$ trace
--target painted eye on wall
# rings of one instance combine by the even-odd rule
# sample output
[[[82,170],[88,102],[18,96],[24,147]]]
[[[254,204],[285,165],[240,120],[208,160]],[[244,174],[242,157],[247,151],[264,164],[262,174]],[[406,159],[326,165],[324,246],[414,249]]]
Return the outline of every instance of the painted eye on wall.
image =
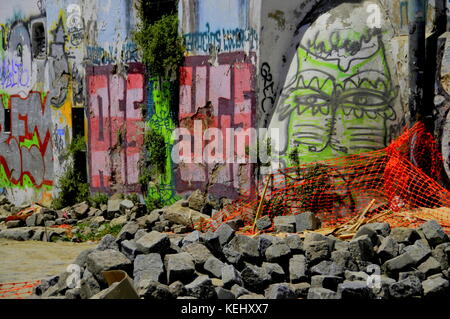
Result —
[[[375,108],[384,107],[389,103],[387,98],[383,95],[374,93],[366,92],[359,93],[354,93],[346,95],[341,98],[341,104],[351,104],[355,106],[371,109]]]
[[[310,94],[306,95],[298,95],[293,99],[296,103],[300,105],[317,106],[321,106],[329,103],[330,102],[330,98],[324,95],[318,94]]]

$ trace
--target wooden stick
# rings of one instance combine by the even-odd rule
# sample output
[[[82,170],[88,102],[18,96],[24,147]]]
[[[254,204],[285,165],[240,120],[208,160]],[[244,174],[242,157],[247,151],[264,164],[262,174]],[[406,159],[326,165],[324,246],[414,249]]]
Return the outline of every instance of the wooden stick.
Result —
[[[263,193],[263,194],[259,203],[255,217],[254,223],[252,229],[253,233],[254,232],[256,227],[256,223],[259,218],[260,213],[261,213],[263,202],[265,198],[266,193],[270,182],[273,176],[271,173],[265,185],[265,187]]]

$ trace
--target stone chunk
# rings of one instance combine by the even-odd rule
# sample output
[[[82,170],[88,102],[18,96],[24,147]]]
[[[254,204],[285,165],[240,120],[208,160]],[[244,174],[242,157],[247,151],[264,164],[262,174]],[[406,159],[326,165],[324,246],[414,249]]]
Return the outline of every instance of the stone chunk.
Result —
[[[295,222],[296,224],[295,216],[278,216],[274,218],[274,226],[275,232],[294,233],[295,231]]]
[[[209,249],[202,244],[198,243],[194,243],[186,246],[187,247],[183,247],[183,250],[191,255],[195,264],[199,267],[197,268],[203,269],[203,267],[208,258],[213,257],[213,255]]]
[[[219,235],[210,231],[206,233],[202,234],[200,240],[211,252],[212,253],[216,255],[221,255],[222,253],[222,249],[219,237]]]
[[[215,290],[217,297],[220,300],[229,300],[236,299],[236,296],[229,290],[225,289],[221,287],[216,287]]]
[[[338,285],[338,293],[342,299],[370,299],[374,298],[374,294],[372,290],[368,285],[366,281],[344,281],[343,283]]]
[[[316,288],[324,288],[336,291],[339,284],[343,282],[343,278],[336,276],[318,275],[316,275],[311,277],[311,287]]]
[[[331,290],[323,288],[310,288],[308,291],[307,299],[311,299],[316,300],[314,299],[320,300],[325,299],[339,299],[339,297],[337,293]]]
[[[191,255],[185,252],[183,253],[167,255],[165,257],[165,263],[167,274],[167,279],[168,285],[176,281],[180,281],[185,284],[189,282],[193,278],[195,270],[195,266]]]
[[[344,268],[337,264],[331,261],[323,261],[318,264],[314,266],[310,269],[311,275],[318,275],[335,276],[342,277],[344,274]]]
[[[188,201],[189,208],[200,212],[205,204],[206,202],[206,198],[205,194],[201,191],[200,190],[196,190],[189,196]]]
[[[278,264],[274,263],[269,263],[265,262],[262,264],[262,268],[263,268],[268,272],[271,277],[273,282],[278,283],[283,282],[286,280],[286,276],[285,272],[282,267]]]
[[[243,281],[240,273],[237,271],[233,265],[224,265],[222,269],[221,279],[222,279],[225,288],[227,289],[236,285],[242,286],[243,285]]]
[[[232,286],[231,291],[236,297],[237,298],[238,298],[245,295],[250,294],[250,291],[236,284]]]
[[[375,256],[374,246],[370,238],[366,235],[363,235],[360,237],[352,239],[349,245],[349,250],[351,255],[358,265],[360,269],[365,267],[371,262],[372,262]]]
[[[128,240],[133,239],[136,233],[139,229],[139,225],[135,222],[128,222],[122,229],[118,235],[117,238],[118,241]]]
[[[195,297],[196,298],[205,300],[210,299],[217,297],[214,285],[212,284],[211,279],[206,276],[199,276],[199,277],[189,284],[185,286],[186,294],[189,296]]]
[[[234,248],[227,245],[223,248],[223,254],[227,262],[236,266],[240,265],[243,260],[243,254],[238,251]]]
[[[260,257],[259,248],[259,244],[258,240],[255,239],[247,236],[241,235],[236,235],[227,245],[227,246],[232,247],[237,251],[243,254],[243,255],[246,260],[253,261],[259,258]]]
[[[276,243],[268,247],[265,252],[265,256],[267,261],[270,262],[281,262],[288,259],[291,255],[291,250],[288,245],[282,242],[278,243]]]
[[[350,251],[346,250],[336,250],[338,251],[333,251],[331,255],[331,260],[341,267],[348,270],[353,271],[358,271],[359,269],[358,265],[356,264],[351,255]]]
[[[290,259],[289,266],[290,282],[294,284],[307,281],[307,269],[306,260],[305,256],[301,255],[295,255]]]
[[[194,243],[199,243],[202,235],[199,231],[194,231],[192,232],[183,238],[182,243],[182,245],[183,247]]]
[[[122,270],[126,272],[130,272],[132,263],[127,257],[118,251],[111,249],[102,251],[96,250],[89,254],[87,258],[87,268],[100,282],[104,282],[104,279],[101,273],[104,271],[115,270]]]
[[[107,204],[107,208],[108,216],[113,216],[117,213],[120,213],[120,205],[122,201],[123,200],[117,199],[109,199]]]
[[[379,235],[386,237],[390,234],[391,231],[389,223],[371,223],[363,226],[364,227],[368,228],[374,231]]]
[[[21,220],[14,220],[6,222],[6,228],[8,229],[12,229],[21,227],[23,223]]]
[[[214,232],[219,236],[219,240],[222,247],[223,246],[227,244],[233,238],[235,234],[235,230],[228,225],[227,224],[223,224]]]
[[[300,254],[304,253],[304,248],[302,239],[298,236],[297,235],[294,235],[286,237],[285,242],[289,247],[290,248],[292,253],[295,254]]]
[[[381,243],[377,251],[377,253],[380,258],[382,262],[384,262],[397,256],[398,256],[399,252],[399,247],[397,242],[390,236],[387,236]]]
[[[405,250],[414,262],[415,266],[419,264],[428,258],[431,254],[431,250],[426,243],[422,240],[418,240],[414,245],[412,245],[405,247]]]
[[[72,207],[73,210],[75,214],[76,219],[80,220],[86,218],[88,214],[89,210],[89,205],[85,202],[83,202]]]
[[[417,267],[417,270],[424,274],[426,278],[427,277],[440,273],[442,271],[440,263],[433,257],[429,257],[428,259]]]
[[[165,300],[174,299],[174,297],[170,291],[169,287],[156,281],[146,280],[141,280],[137,287],[137,292],[139,296],[145,300]]]
[[[442,228],[438,222],[434,220],[430,220],[419,227],[419,229],[423,234],[431,246],[434,247],[445,242],[446,242],[450,241],[447,235]]]
[[[295,293],[297,298],[306,299],[308,295],[308,292],[311,287],[312,286],[308,283],[300,283],[298,284],[291,284],[291,287]]]
[[[145,254],[152,253],[163,253],[169,250],[170,246],[170,241],[167,235],[158,232],[152,231],[139,239],[136,243],[139,251]]]
[[[450,265],[450,243],[444,243],[435,247],[433,251],[432,250],[432,255],[440,264],[442,269],[448,269]]]
[[[368,237],[371,241],[374,246],[379,245],[379,240],[377,232],[375,231],[371,228],[366,225],[360,227],[356,234],[355,233],[354,239],[364,236],[364,235]]]
[[[195,225],[197,225],[206,220],[210,218],[209,216],[187,207],[183,207],[181,201],[180,201],[168,207],[164,210],[163,217],[174,224],[182,225],[191,228],[189,229],[194,229]]]
[[[271,277],[264,268],[259,267],[249,264],[248,263],[241,273],[245,288],[258,293],[264,291],[271,282]]]
[[[93,296],[100,292],[101,290],[99,282],[97,281],[92,273],[87,270],[85,271],[84,271],[82,279],[80,283],[80,295],[81,299],[89,299]]]
[[[133,274],[136,287],[141,281],[146,280],[160,282],[164,282],[164,266],[160,255],[156,253],[145,255],[138,255],[134,261],[134,270]]]
[[[390,297],[395,299],[406,298],[410,298],[416,296],[420,296],[422,293],[422,286],[420,280],[415,276],[411,276],[406,279],[400,281],[389,285],[389,293]]]
[[[208,258],[204,265],[204,268],[207,273],[217,278],[221,278],[222,274],[222,270],[225,264],[215,257],[212,256]]]
[[[274,284],[270,285],[268,289],[265,292],[265,298],[268,299],[295,299],[296,295],[294,291],[289,284],[283,283],[277,283],[279,284]]]
[[[420,237],[416,230],[414,229],[403,227],[400,227],[392,229],[390,234],[393,238],[395,240],[399,243],[402,243],[408,245],[413,244],[416,240],[420,239]]]
[[[433,297],[437,297],[448,296],[449,294],[449,281],[438,275],[439,276],[434,276],[422,282],[422,284],[424,296],[428,298]]]
[[[185,290],[185,286],[182,282],[178,281],[177,281],[169,285],[169,290],[174,297],[177,297],[185,295],[186,291]]]
[[[295,215],[295,217],[296,233],[303,232],[306,230],[311,230],[311,231],[319,229],[321,226],[321,222],[319,218],[317,218],[315,214],[311,212],[306,212]]]
[[[358,272],[345,270],[345,279],[348,281],[367,281],[367,280],[369,276],[367,273],[360,271],[362,272]]]
[[[404,254],[398,256],[387,261],[383,264],[382,269],[390,276],[394,276],[398,274],[400,272],[407,271],[411,269],[411,267],[415,265],[415,262],[408,253],[404,253]]]
[[[311,265],[319,263],[321,261],[326,260],[330,258],[331,254],[330,246],[328,242],[324,240],[319,240],[321,241],[313,241],[305,243],[305,247],[304,248],[306,257]]]
[[[134,240],[126,240],[121,243],[121,247],[120,251],[129,259],[132,261],[134,261],[136,257],[139,253],[136,243]]]
[[[272,227],[272,222],[269,216],[265,216],[257,220],[256,224],[256,228],[261,231],[267,230],[268,229]]]
[[[120,208],[122,213],[125,214],[126,210],[130,210],[134,207],[134,203],[130,200],[126,199],[120,202]]]

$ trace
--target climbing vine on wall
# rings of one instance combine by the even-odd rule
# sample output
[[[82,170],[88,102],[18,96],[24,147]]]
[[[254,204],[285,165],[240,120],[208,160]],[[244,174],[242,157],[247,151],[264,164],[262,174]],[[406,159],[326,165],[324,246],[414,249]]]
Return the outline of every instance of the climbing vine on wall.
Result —
[[[183,61],[184,53],[184,48],[182,39],[178,32],[177,1],[168,1],[140,0],[137,7],[140,22],[134,35],[134,40],[141,51],[143,62],[146,66],[149,80],[148,109],[144,109],[148,119],[144,144],[145,152],[140,169],[140,182],[143,192],[146,196],[146,203],[149,210],[173,203],[179,199],[174,188],[175,178],[171,154],[173,143],[171,136],[175,128],[174,111],[177,107],[178,101],[174,98],[176,94],[172,89],[177,87],[178,70]]]

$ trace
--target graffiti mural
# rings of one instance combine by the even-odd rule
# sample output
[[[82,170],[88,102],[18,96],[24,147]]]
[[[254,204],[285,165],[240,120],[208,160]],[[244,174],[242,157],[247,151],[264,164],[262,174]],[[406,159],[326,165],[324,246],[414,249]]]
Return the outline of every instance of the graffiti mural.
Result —
[[[138,164],[143,141],[143,130],[144,122],[142,116],[141,105],[144,101],[144,67],[140,64],[131,64],[127,75],[114,74],[112,66],[93,66],[87,68],[87,79],[89,99],[88,112],[88,153],[90,184],[92,192],[112,192],[116,191],[127,192],[139,191],[138,180],[139,171]]]
[[[0,90],[5,91],[12,95],[21,93],[23,95],[31,90],[32,84],[31,78],[32,76],[32,60],[31,41],[30,34],[26,25],[22,22],[15,22],[11,27],[8,35],[6,35],[6,30],[3,28],[1,39],[3,43],[0,49]],[[8,37],[8,41],[6,41],[6,37]]]
[[[48,65],[47,66],[49,70],[49,95],[53,106],[57,107],[61,107],[66,100],[68,94],[68,90],[70,79],[69,66],[65,48],[65,30],[61,19],[56,28],[52,33],[53,33],[54,40],[50,47],[50,54],[47,61]]]
[[[285,128],[284,139],[280,148],[280,156],[285,165],[296,165],[290,158],[291,154],[297,154],[304,163],[351,154],[380,149],[388,144],[390,137],[390,124],[398,118],[393,107],[397,92],[397,88],[393,82],[386,58],[381,29],[336,28],[336,30],[324,30],[323,26],[331,15],[327,14],[321,17],[307,29],[299,46],[272,121],[272,127]]]
[[[241,129],[245,130],[254,127],[254,118],[256,103],[254,88],[255,82],[254,78],[255,68],[251,61],[253,55],[247,56],[242,52],[222,54],[218,55],[218,66],[211,66],[208,62],[208,56],[187,57],[181,71],[179,120],[181,128],[185,128],[194,134],[195,127],[200,121],[202,126],[202,133],[209,128],[218,128],[226,138],[228,128]],[[201,159],[199,163],[180,163],[176,171],[176,184],[178,193],[183,193],[199,189],[208,190],[210,194],[221,196],[227,196],[231,198],[250,190],[252,182],[252,169],[250,164],[205,164]],[[228,136],[228,142],[223,143],[224,147],[234,144]],[[201,149],[206,149],[209,143],[204,143]],[[182,141],[189,144],[193,141]],[[226,149],[221,153],[226,155]],[[235,151],[236,144],[232,149]]]
[[[51,110],[49,99],[45,97],[39,92],[31,92],[28,97],[22,98],[18,95],[9,97],[9,104],[7,109],[5,109],[0,98],[0,187],[10,188],[13,187],[28,187],[39,188],[53,186],[53,158],[52,143]],[[7,113],[11,118],[10,133],[5,126],[5,116]]]
[[[149,103],[148,108],[148,117],[149,119],[147,125],[163,137],[167,146],[166,151],[165,173],[160,177],[158,187],[150,188],[148,196],[153,199],[159,199],[165,205],[170,205],[180,199],[176,194],[174,170],[171,155],[173,146],[172,133],[176,127],[173,119],[174,117],[173,111],[171,108],[172,97],[176,94],[174,89],[177,89],[172,82],[163,81],[161,85],[159,83],[156,79],[152,79],[149,86],[149,90],[148,99]]]

